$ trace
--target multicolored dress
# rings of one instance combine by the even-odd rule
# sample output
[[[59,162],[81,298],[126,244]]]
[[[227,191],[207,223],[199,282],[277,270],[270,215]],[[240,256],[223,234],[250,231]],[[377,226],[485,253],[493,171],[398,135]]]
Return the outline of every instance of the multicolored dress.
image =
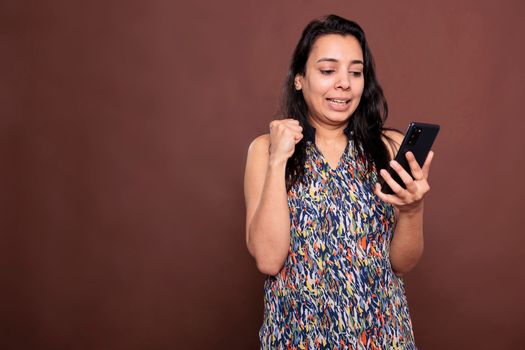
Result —
[[[372,192],[377,179],[376,173],[367,171],[367,160],[359,155],[350,139],[336,169],[332,169],[316,146],[314,141],[306,141],[305,181],[296,183],[288,192],[288,200],[291,222],[291,241],[289,254],[280,273],[275,276],[268,276],[265,282],[265,302],[264,321],[259,333],[262,349],[416,349],[403,281],[394,274],[389,259],[389,247],[395,224],[394,207],[382,201]]]

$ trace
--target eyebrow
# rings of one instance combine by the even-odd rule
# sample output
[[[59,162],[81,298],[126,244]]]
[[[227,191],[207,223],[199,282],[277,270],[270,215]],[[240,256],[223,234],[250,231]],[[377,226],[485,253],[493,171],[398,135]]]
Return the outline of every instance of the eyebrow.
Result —
[[[338,62],[340,61],[334,58],[323,57],[316,61],[316,63],[323,62]],[[351,64],[360,64],[364,65],[363,61],[359,60],[353,60],[352,59]]]

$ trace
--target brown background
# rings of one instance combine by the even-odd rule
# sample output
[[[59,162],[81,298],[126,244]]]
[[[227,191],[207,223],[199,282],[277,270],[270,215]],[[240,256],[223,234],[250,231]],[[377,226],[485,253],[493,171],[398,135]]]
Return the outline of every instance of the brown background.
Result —
[[[0,122],[1,185],[0,300],[0,349],[255,349],[258,345],[257,333],[262,319],[262,280],[244,246],[243,172],[247,146],[254,137],[266,131],[268,123],[277,113],[278,100],[288,61],[304,25],[313,18],[333,12],[355,20],[365,28],[391,109],[389,125],[404,129],[410,120],[431,121],[442,124],[431,179],[432,189],[426,204],[426,252],[419,266],[405,278],[418,347],[422,349],[511,349],[524,347],[525,308],[523,263],[525,259],[523,217],[524,178],[523,135],[525,9],[522,1],[250,1],[246,0],[184,3],[169,1],[39,1],[3,0],[0,4],[1,117]]]

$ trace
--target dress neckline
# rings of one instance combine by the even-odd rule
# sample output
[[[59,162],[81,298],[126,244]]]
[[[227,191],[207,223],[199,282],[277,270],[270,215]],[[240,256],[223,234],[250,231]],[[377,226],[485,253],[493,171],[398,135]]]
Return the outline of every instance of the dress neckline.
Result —
[[[321,161],[327,168],[329,170],[333,172],[339,170],[344,162],[348,152],[351,140],[349,139],[348,138],[345,148],[342,153],[335,168],[332,167],[316,144],[315,141],[309,141],[309,142]]]

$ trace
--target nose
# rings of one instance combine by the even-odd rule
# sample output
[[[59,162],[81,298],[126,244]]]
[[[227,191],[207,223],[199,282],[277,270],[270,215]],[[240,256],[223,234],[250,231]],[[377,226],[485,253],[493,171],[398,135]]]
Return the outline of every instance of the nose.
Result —
[[[350,89],[350,82],[348,73],[344,71],[339,74],[338,80],[336,84],[336,88],[340,88],[341,89],[346,90]]]

